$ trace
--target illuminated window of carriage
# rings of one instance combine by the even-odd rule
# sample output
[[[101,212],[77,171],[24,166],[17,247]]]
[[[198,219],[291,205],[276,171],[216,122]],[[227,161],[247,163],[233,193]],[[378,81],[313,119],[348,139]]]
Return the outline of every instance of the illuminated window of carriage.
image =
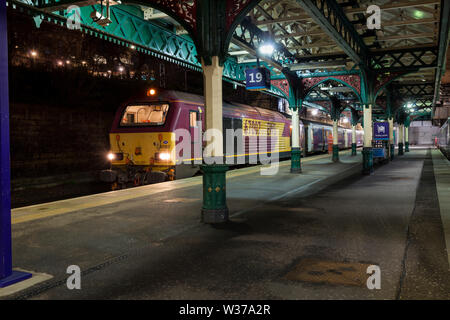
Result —
[[[169,108],[169,104],[159,104],[155,105],[133,105],[127,106],[121,121],[120,126],[149,126],[162,125],[165,123],[167,114]]]
[[[198,120],[197,112],[195,111],[190,111],[189,117],[190,121],[190,127],[192,128],[196,128],[197,126],[197,118]]]

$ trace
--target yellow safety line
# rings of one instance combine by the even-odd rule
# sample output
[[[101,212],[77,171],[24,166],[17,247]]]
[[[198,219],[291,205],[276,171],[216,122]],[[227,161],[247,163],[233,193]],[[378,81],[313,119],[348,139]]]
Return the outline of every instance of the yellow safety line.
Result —
[[[175,190],[181,188],[194,186],[202,184],[202,177],[194,177],[185,179],[165,182],[153,185],[150,185],[115,191],[62,200],[41,204],[18,208],[12,210],[12,224],[16,224],[50,217],[60,215],[67,213],[101,206],[152,195],[163,192]],[[259,166],[234,170],[227,172],[227,178],[232,178],[257,172],[261,169],[261,164]],[[308,162],[325,158],[331,156],[328,154],[316,156],[302,159],[302,162]],[[283,166],[290,165],[290,161],[286,160],[278,165]],[[34,210],[44,210],[46,211],[33,213]]]

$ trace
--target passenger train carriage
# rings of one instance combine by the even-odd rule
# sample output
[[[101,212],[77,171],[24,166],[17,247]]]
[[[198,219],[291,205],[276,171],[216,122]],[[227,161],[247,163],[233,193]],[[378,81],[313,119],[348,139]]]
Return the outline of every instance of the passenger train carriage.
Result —
[[[157,92],[151,89],[146,96],[128,101],[118,109],[110,134],[111,151],[108,155],[112,169],[101,171],[101,180],[112,183],[114,189],[142,185],[193,176],[199,171],[199,165],[202,161],[202,148],[206,143],[201,140],[205,125],[204,98],[196,95],[168,90]],[[272,158],[277,155],[280,160],[290,158],[291,144],[291,118],[278,112],[236,103],[223,102],[223,135],[224,155],[226,163],[232,165],[254,163],[263,156]],[[300,121],[300,141],[302,149],[308,154],[328,151],[328,138],[332,133],[332,126],[308,121]],[[351,147],[351,130],[339,127],[339,145],[341,149]],[[227,150],[227,141],[231,138],[235,139],[233,150]],[[358,131],[357,138],[358,146],[362,146],[362,133]],[[227,129],[234,129],[236,137],[227,134]],[[261,148],[262,139],[267,141],[267,147]],[[243,144],[242,148],[238,148],[238,140],[242,140]],[[185,147],[179,151],[181,143]]]

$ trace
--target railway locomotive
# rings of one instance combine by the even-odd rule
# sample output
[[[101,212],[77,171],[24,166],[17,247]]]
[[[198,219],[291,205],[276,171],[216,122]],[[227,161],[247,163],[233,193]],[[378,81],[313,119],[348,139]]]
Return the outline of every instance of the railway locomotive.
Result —
[[[205,126],[204,97],[177,91],[166,90],[159,92],[151,88],[146,96],[128,101],[118,109],[109,135],[111,150],[107,155],[111,163],[111,169],[101,171],[100,180],[112,183],[112,190],[126,187],[143,185],[192,176],[199,172],[199,167],[202,161],[202,148],[205,144],[202,139],[202,133]],[[224,156],[231,165],[255,163],[253,159],[276,154],[280,160],[289,158],[291,149],[291,120],[288,116],[278,112],[236,103],[223,102],[223,132]],[[300,143],[304,154],[309,154],[328,151],[328,142],[332,134],[332,126],[300,119]],[[242,149],[226,150],[227,135],[225,133],[227,129],[232,129],[240,135],[237,139],[242,139]],[[351,147],[351,129],[339,128],[339,148],[343,149]],[[190,134],[190,151],[185,154],[176,147],[184,138],[180,134],[180,130]],[[362,146],[362,131],[357,131],[357,146]],[[263,150],[260,145],[262,139],[267,139],[267,145]]]

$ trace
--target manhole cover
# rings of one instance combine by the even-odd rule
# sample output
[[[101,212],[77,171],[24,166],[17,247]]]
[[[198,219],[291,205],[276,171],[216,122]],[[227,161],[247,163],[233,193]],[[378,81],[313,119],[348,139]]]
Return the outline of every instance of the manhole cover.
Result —
[[[285,277],[286,279],[306,282],[319,283],[324,283],[336,285],[366,286],[367,277],[371,276],[367,274],[367,269],[371,264],[344,262],[323,261],[312,259],[304,259],[291,270]]]

